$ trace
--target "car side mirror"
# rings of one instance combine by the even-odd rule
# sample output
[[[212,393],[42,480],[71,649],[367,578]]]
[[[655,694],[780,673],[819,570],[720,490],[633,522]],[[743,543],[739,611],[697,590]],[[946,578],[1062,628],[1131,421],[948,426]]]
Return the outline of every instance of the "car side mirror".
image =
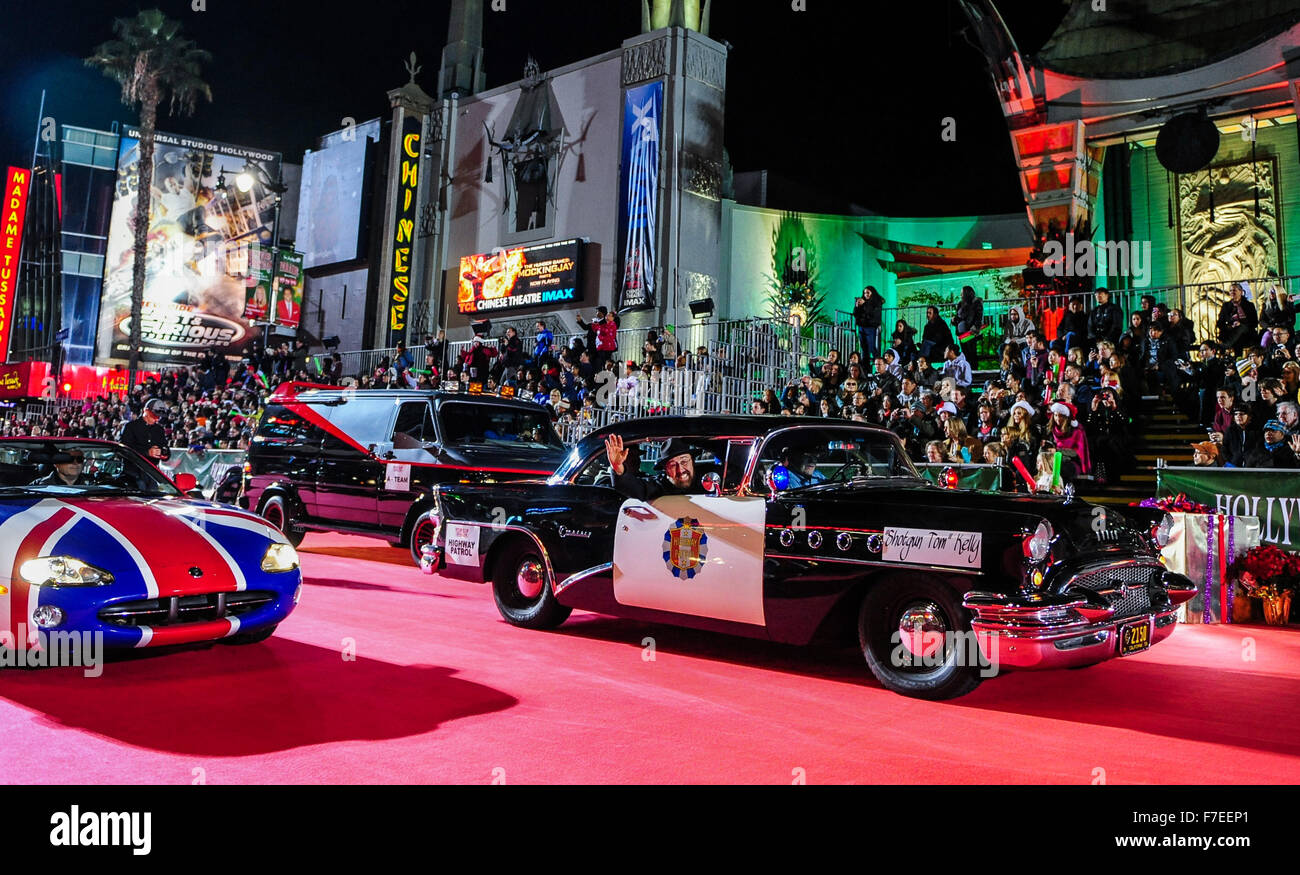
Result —
[[[188,494],[197,488],[198,482],[194,474],[186,472],[176,475],[173,481],[175,486],[182,492]]]
[[[711,495],[719,495],[721,488],[721,477],[716,471],[707,473],[702,477],[701,482],[706,492]]]
[[[790,482],[790,470],[783,465],[777,464],[770,469],[765,476],[765,482],[769,490],[773,494],[783,491],[789,488]]]

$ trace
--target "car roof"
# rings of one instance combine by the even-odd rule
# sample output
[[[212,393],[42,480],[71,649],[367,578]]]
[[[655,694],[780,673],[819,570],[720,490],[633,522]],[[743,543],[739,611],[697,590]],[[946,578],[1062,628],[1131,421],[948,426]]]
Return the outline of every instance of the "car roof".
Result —
[[[274,394],[268,399],[268,404],[301,403],[322,403],[342,397],[359,400],[372,399],[385,401],[429,399],[437,406],[449,401],[469,402],[507,406],[533,411],[541,409],[536,403],[515,398],[505,398],[494,394],[450,392],[435,390],[401,389],[353,389],[329,387],[306,389],[292,393]]]
[[[626,420],[605,426],[590,433],[580,442],[584,449],[589,448],[589,442],[602,442],[609,435],[616,434],[626,439],[651,439],[677,436],[686,437],[762,437],[774,431],[798,427],[821,428],[851,428],[894,437],[894,433],[886,429],[865,423],[817,417],[791,417],[779,415],[709,415],[689,416],[674,415],[670,416],[652,416]]]

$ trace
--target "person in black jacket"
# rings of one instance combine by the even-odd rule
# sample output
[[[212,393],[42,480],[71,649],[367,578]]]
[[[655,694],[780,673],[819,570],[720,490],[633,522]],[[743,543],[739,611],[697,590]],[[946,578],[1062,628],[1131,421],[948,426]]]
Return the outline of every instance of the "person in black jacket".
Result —
[[[953,336],[947,324],[939,314],[937,307],[931,305],[926,308],[926,322],[922,332],[922,340],[918,355],[928,360],[938,356],[942,356],[947,347],[954,344]]]
[[[957,336],[970,333],[969,338],[961,342],[961,352],[971,364],[975,367],[978,333],[983,327],[983,300],[977,296],[972,286],[963,286],[960,299],[955,312],[954,321]]]
[[[905,367],[910,364],[917,354],[917,348],[914,340],[916,333],[916,329],[908,324],[903,318],[896,321],[896,327],[891,336],[891,348],[898,354],[899,364]]]
[[[1077,296],[1070,298],[1067,311],[1062,317],[1058,326],[1057,332],[1064,344],[1063,352],[1068,353],[1069,348],[1086,346],[1088,334],[1088,320],[1083,308],[1084,301]]]
[[[629,463],[629,450],[624,446],[620,435],[610,435],[605,442],[607,456],[614,476],[614,489],[628,498],[644,501],[652,501],[664,495],[702,494],[705,490],[696,481],[694,465],[694,455],[686,442],[676,438],[670,440],[659,463],[664,472],[653,480],[645,481]]]
[[[1259,312],[1259,320],[1261,325],[1270,328],[1282,326],[1294,332],[1296,317],[1295,305],[1289,300],[1288,292],[1280,291],[1274,287],[1263,298]]]
[[[144,407],[142,418],[132,419],[123,429],[120,442],[155,464],[170,457],[170,452],[164,430],[159,421],[160,415],[168,410],[164,400],[153,398]]]
[[[1105,288],[1097,288],[1096,293],[1096,305],[1088,317],[1088,327],[1089,345],[1094,346],[1103,339],[1116,344],[1124,330],[1124,318],[1122,309],[1115,303],[1110,300],[1110,292]]]
[[[857,329],[862,355],[868,359],[874,358],[879,352],[879,335],[881,324],[883,301],[874,286],[868,285],[863,290],[861,295],[855,303],[852,315]]]
[[[30,485],[35,486],[72,486],[87,485],[93,482],[84,476],[84,454],[80,449],[72,448],[54,455],[52,462],[53,469],[46,475],[33,481]]]
[[[1220,343],[1227,349],[1235,351],[1255,345],[1257,338],[1258,317],[1253,303],[1245,298],[1241,285],[1237,284],[1232,287],[1229,300],[1222,305],[1217,322]]]
[[[1254,426],[1250,406],[1239,402],[1233,409],[1233,424],[1223,438],[1224,455],[1228,463],[1235,467],[1247,467],[1247,458],[1263,448],[1263,436],[1261,430]]]
[[[1148,388],[1160,385],[1172,393],[1179,389],[1181,381],[1179,373],[1175,365],[1175,353],[1174,346],[1164,334],[1165,323],[1156,320],[1148,327],[1148,336],[1140,351],[1141,368],[1145,371]]]

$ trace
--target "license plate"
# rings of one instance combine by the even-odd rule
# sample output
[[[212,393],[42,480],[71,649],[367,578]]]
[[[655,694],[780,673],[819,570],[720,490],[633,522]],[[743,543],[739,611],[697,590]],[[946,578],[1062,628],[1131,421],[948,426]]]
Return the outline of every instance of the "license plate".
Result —
[[[1121,626],[1120,631],[1119,656],[1125,656],[1140,652],[1148,649],[1151,643],[1150,623],[1148,619]]]

